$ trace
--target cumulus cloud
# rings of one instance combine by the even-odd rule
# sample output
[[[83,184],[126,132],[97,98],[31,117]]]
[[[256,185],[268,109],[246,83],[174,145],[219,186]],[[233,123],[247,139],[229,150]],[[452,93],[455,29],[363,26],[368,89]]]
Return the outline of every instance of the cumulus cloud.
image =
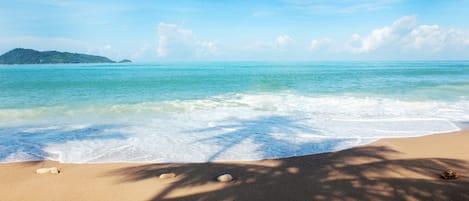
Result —
[[[312,39],[310,43],[309,49],[313,51],[314,51],[325,48],[327,46],[332,42],[332,40],[328,38],[323,38],[321,39]]]
[[[294,48],[293,44],[291,43],[294,41],[289,35],[285,34],[278,36],[272,40],[268,41],[258,41],[252,42],[244,46],[243,49],[250,51],[261,52],[273,52],[278,51],[282,52],[288,49],[290,49]]]
[[[158,42],[157,53],[158,57],[163,58],[189,58],[198,57],[206,55],[213,55],[218,52],[217,43],[216,41],[203,41],[198,39],[195,34],[191,30],[183,28],[177,25],[173,24],[160,23],[158,27]]]
[[[448,48],[459,47],[457,46],[465,45],[465,38],[466,34],[461,30],[455,29],[444,29],[437,25],[422,25],[417,27],[408,35],[403,39],[404,47],[408,49],[423,50],[436,52]]]
[[[214,55],[218,54],[218,42],[216,41],[201,41],[197,43],[198,48],[196,48],[196,55],[199,56],[210,55]]]
[[[416,16],[405,16],[395,21],[391,26],[385,26],[385,27],[373,30],[370,34],[364,37],[357,34],[353,34],[351,39],[347,46],[349,50],[353,52],[360,53],[369,52],[376,49],[389,44],[392,44],[394,41],[399,40],[409,32],[415,26],[416,22]]]
[[[276,40],[277,45],[281,46],[285,46],[289,44],[289,43],[293,41],[291,37],[287,35],[281,35],[277,37]]]
[[[166,57],[170,54],[178,53],[189,54],[191,53],[195,46],[196,40],[194,35],[191,30],[184,29],[174,24],[170,24],[160,23],[158,27],[158,42],[157,55],[160,57]]]
[[[449,29],[443,28],[438,25],[417,25],[416,20],[416,16],[404,16],[393,23],[392,25],[372,30],[371,33],[365,36],[361,36],[357,34],[353,34],[350,40],[346,45],[346,49],[351,52],[358,53],[367,53],[379,50],[380,49],[392,49],[402,51],[404,52],[417,50],[421,53],[428,52],[437,52],[449,48],[456,49],[464,48],[465,43],[468,33],[459,29]]]

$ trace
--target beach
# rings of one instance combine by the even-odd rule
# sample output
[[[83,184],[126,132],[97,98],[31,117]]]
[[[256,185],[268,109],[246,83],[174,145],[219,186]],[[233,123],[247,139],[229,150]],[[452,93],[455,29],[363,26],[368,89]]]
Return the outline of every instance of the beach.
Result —
[[[466,144],[469,140],[469,131],[464,131],[407,138],[383,139],[373,143],[340,151],[287,158],[236,162],[188,163],[118,163],[78,164],[60,163],[53,161],[36,161],[0,164],[0,200],[7,200],[124,200],[334,200],[469,200],[469,148]],[[58,175],[48,174],[39,175],[35,173],[36,168],[57,166],[61,171]],[[449,167],[460,175],[457,180],[442,180],[439,175]],[[225,173],[233,174],[234,180],[227,183],[216,182],[216,177]],[[165,173],[176,173],[176,178],[160,179],[159,175]]]
[[[356,1],[344,0],[328,1],[306,0],[240,1],[160,1],[23,0],[2,2],[0,8],[0,165],[0,201],[335,201],[469,201],[469,20],[469,1]]]

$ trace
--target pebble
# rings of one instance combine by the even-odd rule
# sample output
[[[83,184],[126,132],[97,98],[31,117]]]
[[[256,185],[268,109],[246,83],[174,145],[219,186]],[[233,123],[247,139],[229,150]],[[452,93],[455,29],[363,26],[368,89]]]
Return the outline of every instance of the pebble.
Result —
[[[233,179],[232,175],[228,174],[224,174],[219,176],[218,175],[217,180],[220,182],[229,182],[233,180]]]
[[[165,173],[163,174],[162,174],[158,177],[161,179],[165,179],[172,178],[176,177],[176,174],[174,173]]]
[[[458,177],[458,175],[454,170],[448,169],[442,173],[441,176],[444,179],[448,180],[453,179],[457,179]]]
[[[54,174],[59,174],[60,172],[58,168],[56,167],[52,167],[48,168],[40,168],[36,170],[36,173],[39,174],[45,174],[49,173]]]

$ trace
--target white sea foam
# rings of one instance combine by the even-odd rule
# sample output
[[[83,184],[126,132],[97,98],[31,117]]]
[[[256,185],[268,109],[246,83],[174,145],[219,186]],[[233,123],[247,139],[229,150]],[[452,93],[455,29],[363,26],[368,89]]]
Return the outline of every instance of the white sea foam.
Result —
[[[193,162],[235,160],[248,160],[294,156],[337,150],[371,142],[380,138],[417,136],[434,133],[454,131],[459,129],[453,122],[469,122],[469,100],[443,101],[410,101],[373,97],[334,96],[308,97],[291,93],[283,94],[231,94],[198,100],[155,102],[135,104],[46,107],[23,109],[0,109],[0,159],[4,162],[43,159],[58,160],[64,162],[140,162],[144,161],[161,162]]]

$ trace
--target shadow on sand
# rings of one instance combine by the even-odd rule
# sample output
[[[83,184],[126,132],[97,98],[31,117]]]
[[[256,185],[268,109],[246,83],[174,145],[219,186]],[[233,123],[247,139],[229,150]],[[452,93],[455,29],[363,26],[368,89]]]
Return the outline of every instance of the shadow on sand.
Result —
[[[157,176],[163,173],[173,172],[178,175],[177,179],[169,184],[167,188],[155,195],[151,200],[181,200],[194,201],[211,200],[215,201],[228,200],[260,200],[279,201],[290,200],[294,201],[311,200],[469,200],[469,180],[465,177],[450,181],[438,179],[438,174],[448,166],[467,176],[469,164],[465,161],[439,158],[421,159],[388,159],[389,155],[397,154],[393,150],[380,146],[360,147],[337,152],[273,160],[266,160],[255,163],[211,163],[189,164],[150,164],[124,168],[108,173],[121,176],[120,182],[135,182],[147,179],[158,179]],[[224,173],[229,173],[236,177],[234,181],[214,190],[196,190],[208,185],[217,185],[215,177]],[[175,192],[181,189],[191,189],[192,195],[179,195]]]
[[[384,146],[364,146],[341,151],[304,156],[253,162],[223,163],[161,164],[147,164],[123,168],[107,173],[107,176],[118,176],[118,183],[136,182],[148,179],[156,179],[162,173],[173,172],[177,174],[176,179],[167,181],[164,190],[156,192],[152,200],[223,201],[233,200],[260,201],[266,200],[273,201],[332,200],[469,200],[469,178],[463,176],[457,180],[448,181],[439,179],[439,173],[449,167],[459,172],[463,175],[469,175],[469,162],[461,160],[438,158],[406,159],[396,157],[401,153]],[[274,143],[290,147],[289,143],[271,137],[268,133],[278,129],[285,131],[304,128],[295,126],[293,122],[281,117],[269,117],[271,121],[282,124],[271,123],[269,127],[265,127],[265,119],[242,122],[231,127],[240,128],[236,131],[226,132],[220,136],[206,140],[221,140],[225,142],[222,149],[210,158],[215,160],[218,155],[245,139],[250,138],[262,146],[268,146],[270,140],[279,140]],[[220,184],[215,179],[218,175],[229,173],[235,177],[235,181],[225,184]],[[260,122],[264,124],[262,130],[266,135],[247,135],[246,131],[252,131]]]

